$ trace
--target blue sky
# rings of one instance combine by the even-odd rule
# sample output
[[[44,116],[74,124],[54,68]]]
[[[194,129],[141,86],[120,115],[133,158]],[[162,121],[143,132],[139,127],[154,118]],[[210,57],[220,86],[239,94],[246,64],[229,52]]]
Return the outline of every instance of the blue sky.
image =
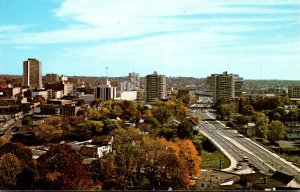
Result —
[[[139,72],[141,76],[157,71],[168,76],[182,76],[205,77],[213,73],[221,73],[226,70],[232,73],[236,73],[247,79],[284,79],[299,80],[300,64],[300,0],[253,0],[249,1],[233,0],[150,0],[57,0],[0,0],[0,74],[22,74],[22,62],[28,58],[36,58],[42,61],[43,65],[42,73],[56,73],[70,75],[105,76],[105,66],[109,67],[109,76],[126,76],[130,71]]]

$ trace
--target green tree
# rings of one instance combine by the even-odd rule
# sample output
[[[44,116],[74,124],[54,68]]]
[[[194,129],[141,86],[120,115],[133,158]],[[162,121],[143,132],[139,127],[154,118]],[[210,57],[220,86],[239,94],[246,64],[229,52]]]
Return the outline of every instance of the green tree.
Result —
[[[121,127],[118,121],[109,119],[105,119],[103,122],[103,124],[104,124],[102,133],[103,135],[107,135],[111,133],[111,131],[113,131],[115,129],[121,128]]]
[[[290,121],[297,121],[298,119],[298,109],[290,109],[287,115],[287,119]]]
[[[259,112],[257,112],[255,116],[255,124],[256,124],[255,128],[255,132],[256,136],[263,139],[267,139],[268,132],[269,128],[269,120],[267,116],[264,115],[266,114]]]
[[[248,116],[253,115],[255,111],[252,105],[245,105],[243,108],[243,114]]]
[[[22,121],[22,125],[32,125],[32,119],[29,117],[27,116],[23,118]]]
[[[90,136],[97,135],[101,135],[102,133],[104,124],[100,121],[87,120],[87,121],[78,125],[79,129],[82,130],[86,130],[90,131],[92,135]]]
[[[177,134],[180,139],[192,138],[193,134],[193,126],[189,121],[185,121],[181,123],[180,123],[177,128]]]
[[[238,115],[234,116],[233,122],[241,128],[248,123],[248,120],[245,116],[241,115]]]
[[[231,111],[230,104],[222,104],[224,105],[220,105],[219,109],[219,113],[221,117],[221,119],[226,120],[228,120],[231,114]]]
[[[163,106],[156,106],[153,111],[153,117],[157,119],[160,124],[160,125],[162,128],[164,124],[167,123],[168,119],[171,117],[172,113],[170,108],[165,105],[161,105]]]
[[[273,120],[270,124],[269,128],[268,139],[270,141],[274,143],[276,141],[282,139],[284,139],[286,132],[286,128],[282,122],[277,120]]]
[[[88,108],[86,112],[86,114],[88,118],[88,119],[93,120],[99,120],[101,116],[100,112],[92,108]]]

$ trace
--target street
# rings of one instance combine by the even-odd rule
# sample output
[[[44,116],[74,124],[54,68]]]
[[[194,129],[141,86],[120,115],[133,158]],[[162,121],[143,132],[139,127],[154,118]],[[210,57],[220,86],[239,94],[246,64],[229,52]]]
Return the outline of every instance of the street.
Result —
[[[300,169],[295,166],[290,162],[287,161],[271,151],[238,133],[237,131],[227,127],[218,121],[215,121],[214,116],[205,110],[196,110],[202,116],[204,120],[199,124],[198,128],[203,134],[208,136],[213,139],[213,142],[217,144],[223,148],[236,162],[242,160],[245,155],[249,158],[249,163],[251,163],[263,173],[267,174],[271,174],[270,170],[271,171],[279,171],[294,176],[298,183],[300,183]]]

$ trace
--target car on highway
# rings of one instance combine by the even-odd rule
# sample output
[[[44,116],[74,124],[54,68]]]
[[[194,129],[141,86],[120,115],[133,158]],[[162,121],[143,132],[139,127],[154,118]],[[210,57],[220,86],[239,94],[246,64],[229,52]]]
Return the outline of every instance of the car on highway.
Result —
[[[238,165],[232,170],[239,170],[243,167],[242,166],[238,166]]]
[[[248,162],[249,160],[250,159],[246,156],[243,156],[243,162]]]

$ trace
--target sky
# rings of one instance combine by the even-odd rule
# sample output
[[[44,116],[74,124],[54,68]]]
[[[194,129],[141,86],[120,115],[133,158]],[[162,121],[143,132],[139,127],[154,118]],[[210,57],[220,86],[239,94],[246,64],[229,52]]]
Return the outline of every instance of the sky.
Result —
[[[21,75],[23,71],[22,62],[30,58],[36,58],[42,62],[42,74],[55,73],[67,75],[100,76],[105,76],[107,66],[109,76],[125,76],[130,72],[139,72],[141,77],[156,71],[167,76],[190,76],[199,78],[208,76],[213,73],[221,73],[225,71],[238,74],[246,79],[277,79],[300,80],[300,0],[253,0],[249,1],[235,0],[119,0],[0,0],[0,74],[16,74]]]

